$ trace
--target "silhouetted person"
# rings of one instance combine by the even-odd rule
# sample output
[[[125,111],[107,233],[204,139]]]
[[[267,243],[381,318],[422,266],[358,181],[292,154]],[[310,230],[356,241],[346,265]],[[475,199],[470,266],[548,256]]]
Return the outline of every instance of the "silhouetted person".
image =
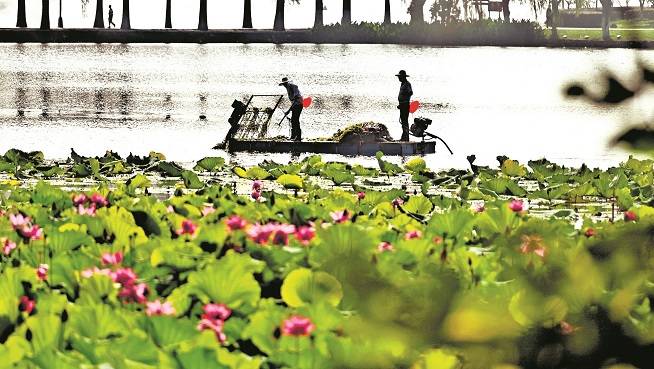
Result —
[[[279,85],[285,87],[287,91],[288,97],[291,102],[291,106],[286,113],[287,116],[290,112],[292,113],[291,120],[291,140],[297,141],[301,141],[302,133],[301,135],[300,120],[299,121],[303,108],[303,98],[299,90],[298,86],[294,84],[286,77],[284,77]]]
[[[112,8],[110,4],[109,6],[108,19],[108,28],[111,28],[112,24],[113,25],[115,29],[116,25],[113,22],[113,17],[114,13]]]
[[[400,111],[400,121],[402,128],[402,136],[400,141],[409,141],[409,125],[408,121],[410,109],[410,101],[413,94],[412,87],[410,83],[407,79],[408,76],[405,70],[400,70],[400,72],[396,75],[401,83],[398,99],[399,104],[398,108]]]

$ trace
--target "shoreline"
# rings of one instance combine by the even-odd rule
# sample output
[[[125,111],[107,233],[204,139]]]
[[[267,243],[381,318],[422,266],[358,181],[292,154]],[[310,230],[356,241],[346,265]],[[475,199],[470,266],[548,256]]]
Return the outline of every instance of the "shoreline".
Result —
[[[513,47],[583,48],[594,48],[598,49],[623,48],[654,49],[654,41],[608,40],[578,40],[560,39],[556,41],[546,40],[518,40],[511,42],[492,40],[431,40],[419,37],[391,36],[381,40],[368,34],[360,33],[346,34],[340,33],[328,34],[315,32],[311,29],[297,29],[284,31],[231,29],[217,29],[205,31],[185,29],[135,29],[131,30],[109,29],[53,29],[49,30],[31,29],[0,28],[0,43],[199,43],[265,43],[280,44],[284,43],[301,44],[394,44],[445,47],[473,47],[480,46]]]

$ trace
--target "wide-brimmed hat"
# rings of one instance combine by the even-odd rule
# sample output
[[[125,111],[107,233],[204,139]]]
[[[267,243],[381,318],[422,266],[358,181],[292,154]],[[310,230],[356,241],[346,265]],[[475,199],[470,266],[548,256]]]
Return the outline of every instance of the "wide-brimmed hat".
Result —
[[[395,75],[398,77],[410,77],[409,74],[408,76],[405,70],[400,70],[398,74]]]
[[[287,83],[289,83],[293,82],[286,77],[282,78],[282,80],[280,84],[279,82],[279,86],[281,86]]]

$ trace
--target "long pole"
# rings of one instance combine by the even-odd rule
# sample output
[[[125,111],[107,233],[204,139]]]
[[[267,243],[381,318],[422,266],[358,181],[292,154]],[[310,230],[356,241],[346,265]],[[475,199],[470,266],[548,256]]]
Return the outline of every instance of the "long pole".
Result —
[[[59,8],[60,12],[59,13],[58,26],[59,28],[63,28],[62,8],[62,0],[60,0],[59,3]]]

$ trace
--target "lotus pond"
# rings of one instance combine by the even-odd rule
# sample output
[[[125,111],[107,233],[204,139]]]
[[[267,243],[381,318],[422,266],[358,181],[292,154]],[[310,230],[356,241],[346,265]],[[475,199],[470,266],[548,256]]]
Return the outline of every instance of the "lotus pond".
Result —
[[[654,190],[654,161],[631,159],[608,170],[563,167],[543,159],[523,164],[505,157],[498,157],[498,168],[478,167],[470,157],[470,170],[431,171],[420,157],[398,167],[378,155],[376,168],[324,161],[319,155],[285,165],[268,162],[249,168],[228,164],[221,158],[204,158],[190,169],[166,160],[162,154],[122,158],[111,152],[93,159],[73,152],[67,161],[47,161],[41,153],[10,150],[0,158],[0,260],[0,368],[430,368],[646,368],[654,351],[654,316],[649,305],[654,297]]]

